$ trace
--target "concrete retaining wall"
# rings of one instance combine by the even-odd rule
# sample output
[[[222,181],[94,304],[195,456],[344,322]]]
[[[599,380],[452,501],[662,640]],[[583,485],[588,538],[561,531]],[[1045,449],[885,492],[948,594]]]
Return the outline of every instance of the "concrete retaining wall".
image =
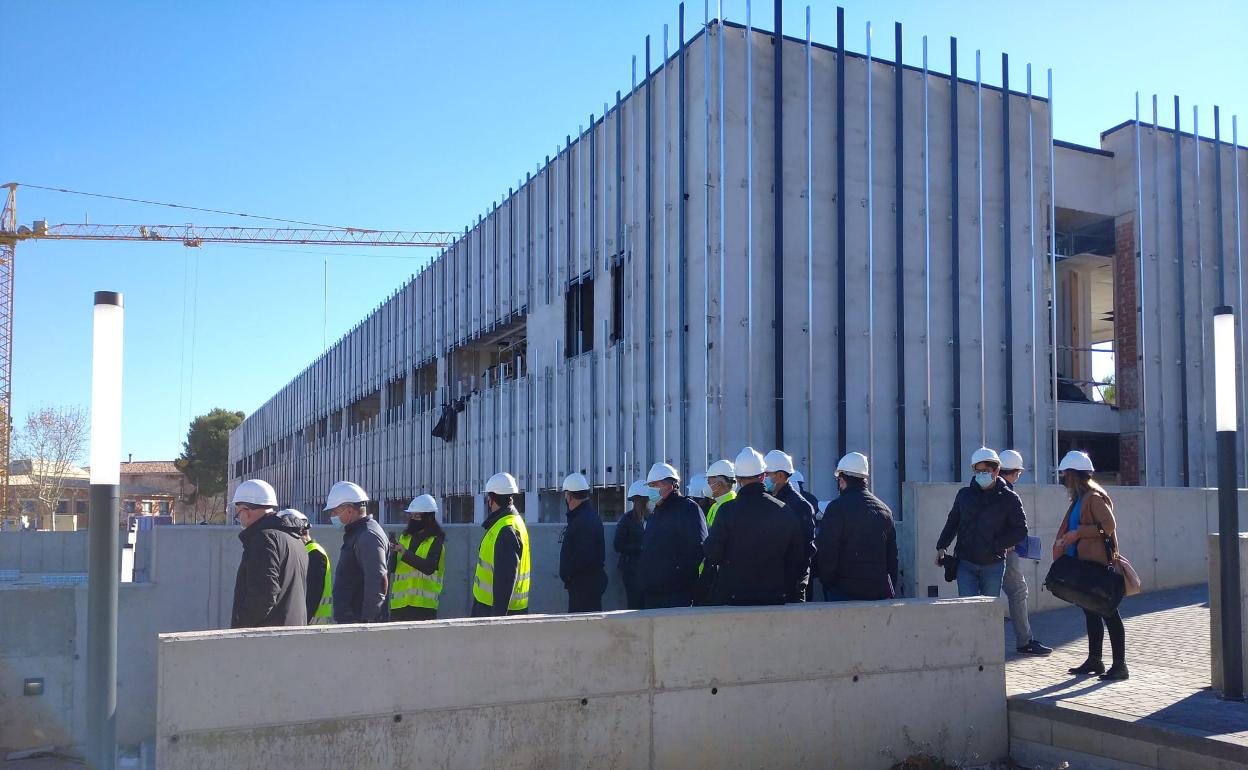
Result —
[[[25,573],[85,573],[87,569],[87,530],[76,531],[0,532],[0,569],[15,569]]]
[[[821,767],[884,768],[919,746],[953,759],[990,759],[1007,753],[1002,631],[998,616],[987,600],[911,601],[741,609],[679,610],[283,630],[174,634],[161,636],[156,756],[160,767],[181,769],[234,767],[301,768],[316,766],[367,768],[436,767]]]
[[[1140,574],[1145,592],[1203,583],[1208,580],[1208,553],[1207,533],[1216,528],[1217,514],[1216,490],[1176,488],[1108,487],[1118,527],[1120,549]],[[956,583],[944,583],[943,570],[935,565],[935,546],[959,485],[915,483],[906,486],[904,517],[898,528],[903,572],[902,581],[906,595],[929,597],[933,588],[940,597],[957,596]],[[1068,503],[1064,488],[1054,485],[1032,485],[1023,483],[1017,489],[1026,511],[1031,534],[1040,537],[1044,558],[1038,562],[1023,560],[1029,588],[1029,606],[1032,611],[1067,606],[1042,589],[1043,581],[1052,562],[1050,551]],[[1248,502],[1248,493],[1241,491],[1241,506]]]

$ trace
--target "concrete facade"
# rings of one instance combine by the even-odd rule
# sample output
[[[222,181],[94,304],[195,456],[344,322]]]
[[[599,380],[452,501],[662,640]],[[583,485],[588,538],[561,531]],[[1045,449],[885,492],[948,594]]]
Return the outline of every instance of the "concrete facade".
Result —
[[[161,637],[156,761],[161,768],[349,766],[363,768],[506,766],[524,768],[830,767],[885,768],[920,747],[949,758],[984,760],[1004,756],[1008,747],[1001,626],[990,601],[911,601],[746,609],[670,610],[580,616],[440,621],[432,623],[166,635]],[[858,717],[828,718],[850,702]],[[834,637],[840,643],[812,649],[811,640]],[[222,677],[221,659],[234,661]],[[499,667],[500,649],[512,657]]]
[[[1112,479],[1161,487],[1211,484],[1210,377],[1202,364],[1212,304],[1223,288],[1237,300],[1243,224],[1230,208],[1248,182],[1248,150],[1149,125],[1125,124],[1104,133],[1099,149],[1051,142],[1047,99],[988,85],[804,41],[716,21],[702,29],[612,103],[466,230],[462,237],[244,422],[231,437],[231,485],[256,476],[274,483],[284,504],[317,511],[330,485],[343,477],[358,481],[391,511],[419,492],[435,494],[464,521],[484,516],[476,496],[488,475],[505,468],[519,477],[529,509],[558,505],[553,491],[567,472],[583,471],[594,486],[618,495],[654,461],[671,460],[686,477],[747,444],[789,450],[821,499],[834,496],[831,468],[846,449],[872,454],[876,492],[897,509],[906,481],[960,481],[969,452],[982,444],[1021,449],[1035,474],[1051,479],[1057,452],[1091,445]],[[1091,344],[1104,338],[1116,345],[1117,405],[1053,401],[1055,373],[1090,393]],[[1111,298],[1092,293],[1078,266],[1105,268]],[[449,444],[429,432],[453,404],[459,433]],[[1109,246],[1080,250],[1080,229],[1104,225]],[[1049,298],[1056,297],[1058,329],[1050,330]],[[774,87],[778,51],[784,71],[780,93]],[[1056,235],[1058,274],[1046,256]]]

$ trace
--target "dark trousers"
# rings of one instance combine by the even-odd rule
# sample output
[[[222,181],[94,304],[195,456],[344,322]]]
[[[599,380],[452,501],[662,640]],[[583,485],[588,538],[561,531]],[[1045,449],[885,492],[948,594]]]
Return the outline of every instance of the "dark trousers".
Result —
[[[650,591],[645,591],[643,600],[645,609],[684,607],[692,606],[693,597],[691,592],[665,592],[661,593]]]
[[[1115,663],[1125,662],[1125,631],[1123,622],[1118,609],[1110,616],[1103,616],[1084,609],[1089,645],[1089,659],[1102,660],[1104,632],[1108,628],[1113,659]]]
[[[568,589],[568,613],[577,613],[602,612],[602,591],[595,589]]]
[[[391,608],[390,613],[390,622],[400,622],[430,620],[437,618],[437,609],[432,608],[414,607]]]
[[[621,564],[620,571],[626,595],[627,610],[639,610],[644,608],[643,593],[641,588],[637,564]]]

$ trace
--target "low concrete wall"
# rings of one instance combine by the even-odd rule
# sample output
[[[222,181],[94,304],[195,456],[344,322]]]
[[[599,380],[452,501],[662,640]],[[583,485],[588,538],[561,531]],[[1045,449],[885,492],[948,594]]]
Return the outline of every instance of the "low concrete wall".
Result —
[[[1211,620],[1211,667],[1212,684],[1215,690],[1224,690],[1224,682],[1222,673],[1223,655],[1221,632],[1221,594],[1220,573],[1221,567],[1220,536],[1217,532],[1208,536],[1208,547],[1210,556],[1208,577]],[[1239,532],[1238,537],[1240,566],[1241,642],[1242,670],[1245,674],[1241,683],[1241,689],[1248,685],[1248,532]]]
[[[43,531],[20,531],[0,532],[0,569],[15,570],[30,574],[49,573],[85,573],[87,569],[87,530],[61,532]]]
[[[600,615],[440,621],[432,623],[172,634],[160,637],[157,766],[176,769],[236,767],[296,768],[317,767],[398,768],[411,766],[549,768],[824,767],[883,768],[920,748],[952,759],[985,761],[1007,753],[1007,737],[1002,628],[991,601],[974,599],[611,613]]]
[[[1216,489],[1112,487],[1107,490],[1113,500],[1121,551],[1139,571],[1145,592],[1205,583],[1208,578],[1208,554],[1207,533],[1216,528],[1217,512]],[[911,483],[906,485],[903,517],[899,534],[904,589],[907,596],[928,597],[934,587],[937,597],[957,596],[956,583],[945,583],[942,569],[935,566],[935,545],[960,485],[950,484]],[[1032,611],[1067,606],[1043,589],[1042,583],[1052,562],[1050,549],[1069,503],[1064,488],[1056,485],[1032,485],[1024,483],[1017,488],[1027,514],[1031,534],[1040,537],[1044,558],[1039,562],[1024,560],[1024,571],[1029,587],[1029,606]],[[1241,492],[1241,500],[1248,504],[1248,493]]]

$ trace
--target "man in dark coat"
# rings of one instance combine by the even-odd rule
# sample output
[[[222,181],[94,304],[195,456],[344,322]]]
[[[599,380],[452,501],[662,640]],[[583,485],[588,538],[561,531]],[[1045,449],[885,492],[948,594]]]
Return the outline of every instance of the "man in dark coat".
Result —
[[[766,491],[784,504],[787,511],[797,517],[804,539],[805,567],[799,578],[801,601],[806,600],[811,568],[817,554],[814,541],[816,524],[815,515],[816,506],[811,505],[790,480],[795,471],[791,456],[778,449],[768,452],[764,459],[765,480],[764,485]]]
[[[567,525],[563,533],[560,552],[559,575],[568,593],[568,613],[602,612],[602,597],[607,585],[607,578],[604,567],[605,557],[605,538],[602,520],[590,501],[590,486],[584,474],[572,473],[564,480],[563,488],[567,512]]]
[[[703,558],[703,544],[708,533],[702,510],[691,500],[679,492],[679,472],[668,463],[655,463],[647,477],[647,485],[658,490],[660,498],[645,528],[639,572],[645,609],[692,606],[698,580],[698,568]]]
[[[985,595],[995,597],[1001,593],[1006,551],[1021,542],[1027,535],[1026,521],[1021,500],[1009,485],[999,478],[1000,460],[995,450],[984,447],[973,453],[971,464],[975,475],[970,484],[959,490],[938,541],[936,562],[939,566],[947,548],[956,538],[955,554],[958,558],[957,577],[959,596]]]
[[[276,626],[299,626],[307,624],[306,587],[308,560],[298,530],[288,525],[276,515],[277,501],[273,488],[262,480],[248,480],[239,485],[233,499],[236,514],[243,529],[239,536],[243,546],[242,558],[237,572],[231,617],[231,628],[246,628]]]
[[[824,598],[829,601],[894,599],[899,581],[896,532],[894,520],[888,506],[868,490],[869,467],[867,457],[854,451],[840,460],[836,473],[841,496],[828,504],[821,523],[817,544],[819,560],[820,579],[824,587]]]
[[[807,569],[805,536],[799,519],[786,509],[786,505],[765,491],[763,483],[763,456],[748,446],[737,458],[734,466],[739,487],[734,499],[724,502],[717,512],[715,523],[705,543],[706,563],[714,567],[714,581],[710,591],[710,604],[749,605],[772,605],[805,601],[805,584],[800,578]]]
[[[335,570],[332,588],[333,618],[336,623],[364,623],[385,622],[389,620],[389,538],[378,522],[367,512],[368,496],[362,488],[351,482],[341,481],[334,484],[329,493],[325,510],[344,526],[343,543]]]

